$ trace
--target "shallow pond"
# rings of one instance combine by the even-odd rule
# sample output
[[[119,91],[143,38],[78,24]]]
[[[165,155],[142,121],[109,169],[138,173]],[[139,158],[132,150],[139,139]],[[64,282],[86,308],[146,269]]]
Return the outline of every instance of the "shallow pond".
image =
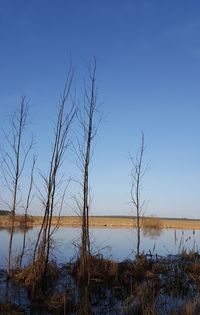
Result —
[[[200,243],[200,230],[182,230],[166,229],[160,230],[146,229],[141,231],[141,251],[146,254],[148,253],[157,254],[163,256],[179,254],[182,250],[193,250],[198,251],[198,247]],[[91,240],[93,253],[101,253],[106,257],[111,258],[111,257],[119,261],[126,259],[130,259],[134,258],[136,247],[136,230],[129,228],[91,228]],[[54,234],[54,240],[52,245],[53,249],[53,258],[59,263],[64,263],[75,257],[78,250],[78,245],[80,241],[80,229],[78,228],[60,227]],[[0,269],[5,268],[7,260],[8,244],[10,232],[9,229],[1,228],[0,231]],[[27,259],[31,258],[31,249],[33,248],[39,228],[35,227],[27,231]],[[20,253],[23,236],[23,231],[19,229],[16,229],[13,241],[13,257]]]

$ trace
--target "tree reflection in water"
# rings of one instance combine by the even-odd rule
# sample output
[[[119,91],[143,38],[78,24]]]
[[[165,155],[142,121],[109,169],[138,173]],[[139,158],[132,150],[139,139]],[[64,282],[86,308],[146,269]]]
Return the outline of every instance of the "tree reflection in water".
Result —
[[[164,230],[160,227],[143,227],[142,232],[143,230],[143,236],[148,237],[153,240],[157,239],[162,233],[163,231]]]
[[[14,233],[17,234],[21,234],[25,232],[26,231],[28,231],[34,228],[31,226],[27,226],[19,225],[21,226],[16,226],[14,229]],[[0,227],[0,232],[3,231],[5,231],[10,234],[11,232],[11,227],[9,226],[5,227]]]

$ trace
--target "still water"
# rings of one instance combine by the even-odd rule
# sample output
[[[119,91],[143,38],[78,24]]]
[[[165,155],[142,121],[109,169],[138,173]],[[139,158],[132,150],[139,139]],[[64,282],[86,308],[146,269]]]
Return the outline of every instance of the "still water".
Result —
[[[177,230],[171,229],[155,230],[150,229],[141,231],[141,252],[156,254],[163,256],[179,254],[183,250],[193,250],[198,251],[200,243],[200,230]],[[130,259],[134,258],[136,247],[136,232],[134,229],[126,228],[91,228],[91,233],[92,253],[101,253],[106,257],[121,261],[125,259]],[[53,252],[53,257],[57,262],[62,264],[76,257],[80,240],[80,229],[78,228],[61,227],[54,233],[54,240],[52,244]],[[8,244],[10,234],[9,229],[1,228],[0,231],[0,269],[5,268],[7,260]],[[33,248],[39,228],[35,227],[27,231],[27,253],[25,262],[26,264],[31,257],[31,251]],[[23,232],[16,229],[13,241],[13,257],[20,253],[23,236]]]

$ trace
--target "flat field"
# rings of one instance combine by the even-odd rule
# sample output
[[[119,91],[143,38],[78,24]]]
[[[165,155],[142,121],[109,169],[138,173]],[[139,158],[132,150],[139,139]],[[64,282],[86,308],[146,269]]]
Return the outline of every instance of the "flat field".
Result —
[[[157,228],[165,228],[186,229],[200,229],[200,219],[170,218],[148,217],[144,217],[140,220],[142,220],[142,226],[148,228],[148,227]],[[123,227],[127,228],[136,227],[136,217],[120,216],[90,216],[90,225],[94,227],[123,228]],[[81,221],[80,217],[76,216],[61,216],[59,219],[59,226],[78,227],[81,225]],[[29,216],[27,224],[29,226],[36,226],[42,224],[42,216]],[[11,218],[7,215],[0,215],[0,227],[7,227],[11,225]],[[24,216],[16,216],[16,221],[15,225],[18,226],[24,225]],[[53,217],[52,224],[55,225],[58,223],[58,217]]]

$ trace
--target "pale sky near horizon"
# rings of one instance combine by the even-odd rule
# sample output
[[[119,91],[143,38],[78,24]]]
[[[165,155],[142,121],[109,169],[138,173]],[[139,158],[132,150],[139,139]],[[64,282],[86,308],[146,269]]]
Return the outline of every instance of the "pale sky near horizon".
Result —
[[[187,1],[141,0],[64,0],[48,0],[22,1],[0,0],[0,124],[7,129],[7,120],[19,103],[21,95],[26,95],[29,101],[31,122],[30,127],[35,135],[36,141],[35,151],[38,158],[38,167],[46,173],[48,165],[53,121],[55,121],[58,100],[63,88],[67,70],[71,58],[75,71],[75,84],[79,94],[87,79],[87,67],[93,56],[97,58],[97,73],[98,101],[103,119],[96,138],[91,173],[92,203],[92,214],[128,215],[132,213],[130,202],[130,178],[131,164],[129,158],[129,152],[134,155],[139,145],[142,129],[145,135],[145,162],[151,162],[143,181],[142,197],[146,200],[145,213],[163,216],[200,218],[200,74],[200,2],[196,0]],[[72,177],[77,172],[74,159],[69,153],[66,163],[66,170]],[[71,188],[68,195],[69,201],[73,193]],[[35,209],[40,207],[35,200]]]

